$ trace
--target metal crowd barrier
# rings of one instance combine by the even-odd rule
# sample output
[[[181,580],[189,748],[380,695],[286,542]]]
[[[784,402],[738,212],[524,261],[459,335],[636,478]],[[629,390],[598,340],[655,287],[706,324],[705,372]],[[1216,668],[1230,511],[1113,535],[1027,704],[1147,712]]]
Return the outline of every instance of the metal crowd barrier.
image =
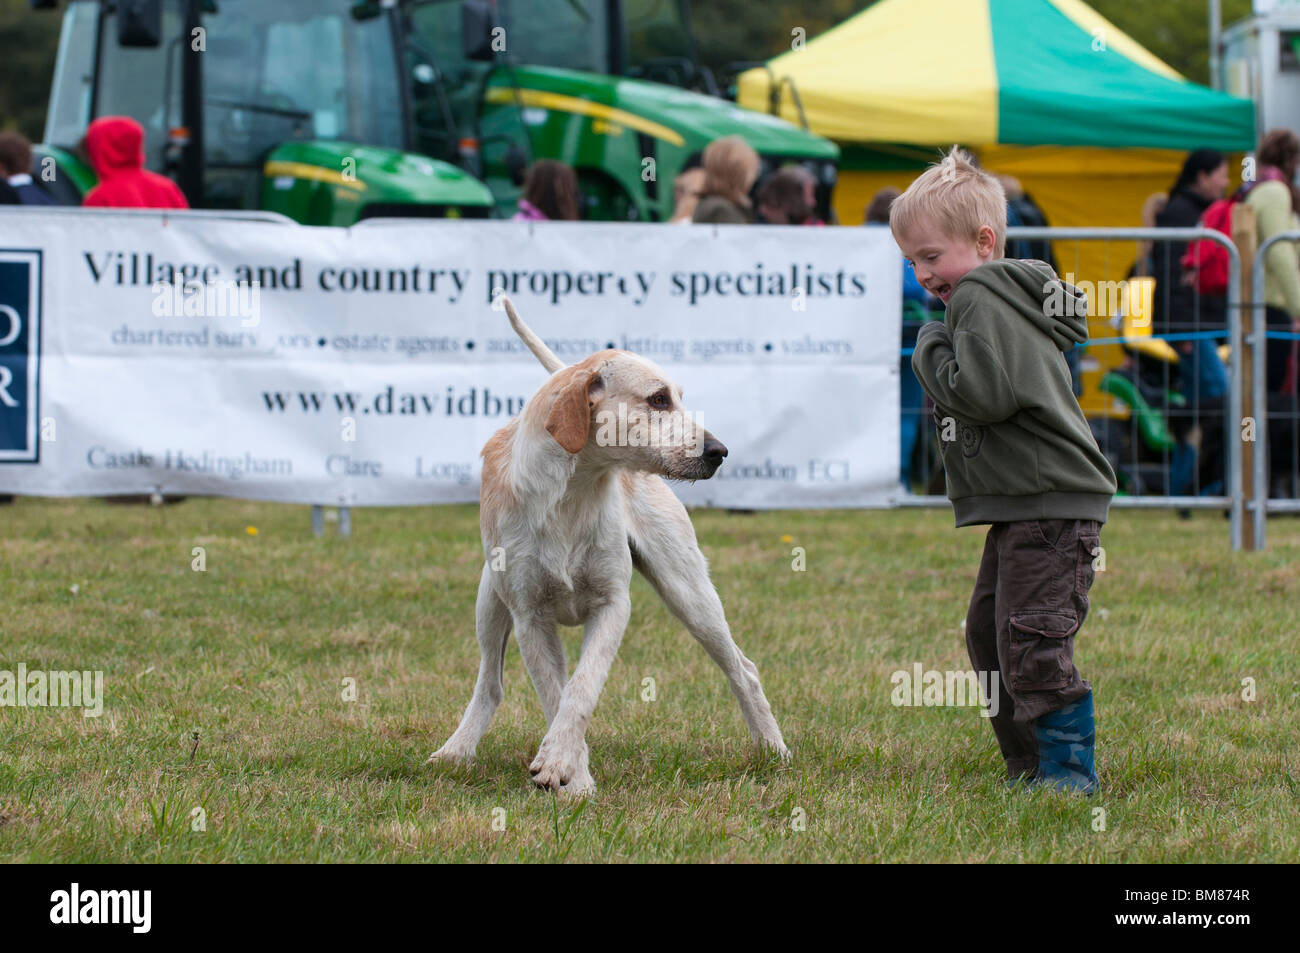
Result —
[[[1249,506],[1256,549],[1264,549],[1266,542],[1266,521],[1268,513],[1299,513],[1300,506],[1300,443],[1297,438],[1300,427],[1300,399],[1294,391],[1290,395],[1289,408],[1278,414],[1272,408],[1288,402],[1281,394],[1270,394],[1268,383],[1268,362],[1269,342],[1300,340],[1293,327],[1286,331],[1268,330],[1266,318],[1265,283],[1267,253],[1278,241],[1300,241],[1300,231],[1278,233],[1260,244],[1256,252],[1251,274],[1252,332],[1250,336],[1253,359],[1253,399],[1257,439],[1253,467],[1253,500]],[[1280,471],[1273,459],[1274,437],[1283,437],[1290,450],[1289,471]],[[1290,497],[1277,497],[1273,494],[1283,480],[1289,484]]]
[[[298,222],[280,213],[258,210],[159,209],[82,207],[84,206],[46,206],[12,205],[0,207],[0,216],[10,212],[16,214],[31,214],[34,208],[39,208],[41,217],[62,216],[84,216],[88,213],[103,217],[142,217],[151,218],[181,216],[191,219],[201,219],[231,221],[247,221],[300,227]]]
[[[1141,416],[1134,407],[1128,420],[1129,435],[1123,433],[1123,423],[1105,414],[1094,415],[1090,423],[1102,449],[1130,491],[1116,496],[1112,504],[1118,508],[1209,509],[1226,511],[1230,517],[1231,547],[1242,549],[1245,506],[1241,469],[1242,372],[1241,261],[1232,239],[1216,230],[1201,228],[1060,228],[1012,227],[1007,230],[1008,246],[1017,241],[1053,241],[1053,251],[1061,251],[1061,243],[1075,242],[1076,269],[1060,266],[1061,275],[1073,274],[1076,280],[1109,280],[1109,276],[1080,274],[1077,266],[1078,242],[1145,242],[1168,243],[1207,239],[1225,248],[1230,268],[1224,301],[1225,329],[1203,329],[1202,295],[1193,293],[1195,326],[1193,331],[1157,334],[1147,325],[1149,340],[1191,344],[1193,353],[1177,358],[1183,377],[1198,378],[1203,353],[1198,342],[1226,339],[1231,352],[1227,363],[1227,391],[1223,398],[1221,444],[1223,455],[1222,489],[1212,480],[1202,483],[1199,472],[1203,447],[1189,447],[1190,439],[1169,450],[1170,435],[1163,432],[1165,451],[1141,464],[1140,420],[1159,420],[1167,431],[1171,422],[1187,426],[1186,434],[1205,433],[1201,420],[1199,383],[1194,384],[1192,407],[1173,404],[1177,394],[1168,386],[1173,368],[1167,361],[1163,368],[1162,399]],[[1112,344],[1124,345],[1136,400],[1143,397],[1143,374],[1152,368],[1133,347],[1137,339],[1118,330],[1119,315],[1110,316],[1117,335],[1090,339],[1076,351]],[[927,399],[918,410],[904,408],[904,415],[915,412],[922,464],[917,483],[928,483],[932,474],[924,463],[937,445]],[[1192,470],[1192,493],[1172,494],[1173,455],[1189,452],[1197,465]],[[899,495],[895,505],[906,507],[947,507],[948,501],[944,494]],[[1115,446],[1107,446],[1108,436],[1126,437],[1132,458],[1120,456]],[[1156,275],[1153,295],[1164,295],[1167,315],[1173,276],[1162,284]],[[1270,511],[1300,511],[1300,503],[1290,499],[1269,502]],[[1163,492],[1147,493],[1142,474],[1157,474]],[[911,375],[909,347],[902,348],[904,387]],[[1256,452],[1255,484],[1258,489],[1264,452]],[[1263,378],[1256,374],[1256,415],[1264,405],[1258,395]],[[1264,514],[1262,506],[1253,516],[1261,527]],[[1261,348],[1255,348],[1255,366],[1262,364]],[[1261,268],[1262,256],[1256,256],[1257,268]],[[1256,499],[1266,499],[1257,489]],[[1155,452],[1145,447],[1148,457]]]

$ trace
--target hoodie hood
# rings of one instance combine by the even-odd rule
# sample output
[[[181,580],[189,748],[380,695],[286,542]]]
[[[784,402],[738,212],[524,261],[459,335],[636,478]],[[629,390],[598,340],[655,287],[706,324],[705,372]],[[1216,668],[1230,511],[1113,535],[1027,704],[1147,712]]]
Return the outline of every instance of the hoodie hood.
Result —
[[[1088,297],[1074,285],[1062,281],[1047,263],[1035,260],[998,259],[975,268],[960,279],[949,302],[950,309],[973,291],[972,286],[982,286],[998,297],[1010,312],[1015,313],[1031,323],[1050,338],[1063,353],[1088,339]]]
[[[124,172],[138,171],[144,167],[143,145],[144,135],[143,129],[137,121],[129,117],[111,116],[98,118],[90,124],[86,134],[86,151],[96,174],[101,181]]]

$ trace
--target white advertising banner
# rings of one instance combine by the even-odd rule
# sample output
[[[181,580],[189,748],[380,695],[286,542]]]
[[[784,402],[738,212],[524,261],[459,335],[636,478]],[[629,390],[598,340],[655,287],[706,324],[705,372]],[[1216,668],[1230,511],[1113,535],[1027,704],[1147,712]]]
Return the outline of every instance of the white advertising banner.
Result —
[[[34,495],[193,494],[315,504],[390,505],[476,501],[481,447],[543,383],[547,374],[517,338],[492,294],[504,289],[532,329],[567,363],[609,346],[654,360],[684,388],[684,403],[731,451],[714,479],[675,486],[686,503],[743,508],[887,506],[898,484],[901,258],[886,229],[686,226],[638,224],[388,221],[342,229],[198,214],[4,210],[0,215],[0,492]]]

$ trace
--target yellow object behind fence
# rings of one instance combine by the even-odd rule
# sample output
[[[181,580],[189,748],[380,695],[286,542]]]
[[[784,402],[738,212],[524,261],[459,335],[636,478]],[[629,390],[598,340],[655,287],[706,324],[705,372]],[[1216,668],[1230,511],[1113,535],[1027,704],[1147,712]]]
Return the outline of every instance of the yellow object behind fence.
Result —
[[[1136,277],[1124,282],[1120,318],[1120,332],[1126,347],[1152,358],[1169,363],[1178,363],[1179,356],[1172,346],[1163,339],[1152,337],[1152,319],[1155,283],[1155,279],[1150,277]]]

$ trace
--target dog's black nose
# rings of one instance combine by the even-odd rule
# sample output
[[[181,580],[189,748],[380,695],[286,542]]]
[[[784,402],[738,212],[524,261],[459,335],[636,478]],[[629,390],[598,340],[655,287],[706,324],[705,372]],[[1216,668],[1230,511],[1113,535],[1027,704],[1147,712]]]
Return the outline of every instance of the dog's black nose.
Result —
[[[709,438],[704,442],[702,454],[704,460],[715,467],[721,464],[722,460],[728,455],[728,451],[725,445],[713,438]]]

